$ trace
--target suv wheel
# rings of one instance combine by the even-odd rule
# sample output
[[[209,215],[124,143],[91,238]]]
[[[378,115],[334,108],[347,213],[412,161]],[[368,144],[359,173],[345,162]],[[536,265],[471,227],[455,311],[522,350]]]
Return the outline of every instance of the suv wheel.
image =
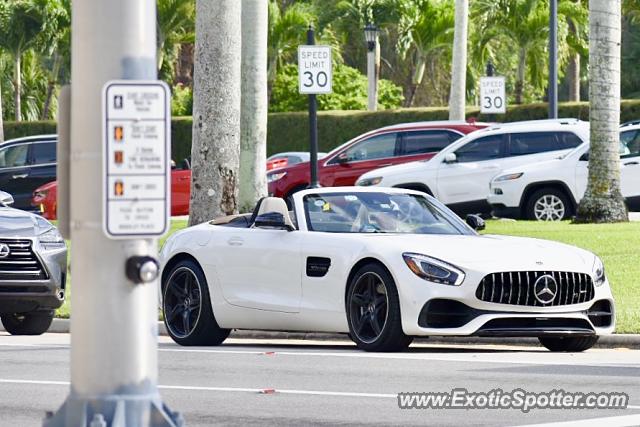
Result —
[[[37,312],[13,314],[2,314],[1,319],[2,323],[6,330],[8,332],[12,335],[40,335],[46,332],[49,328],[52,322],[54,315],[54,311],[37,311]]]
[[[525,209],[527,219],[542,221],[559,221],[570,217],[572,213],[572,208],[569,199],[564,191],[553,188],[544,188],[534,192],[528,199]]]

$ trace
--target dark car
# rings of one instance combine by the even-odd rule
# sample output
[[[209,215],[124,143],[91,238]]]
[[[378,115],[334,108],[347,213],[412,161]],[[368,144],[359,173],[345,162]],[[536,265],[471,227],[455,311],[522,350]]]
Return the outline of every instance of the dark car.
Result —
[[[56,309],[64,303],[67,268],[67,248],[61,235],[51,223],[38,215],[8,207],[13,201],[12,196],[0,190],[0,318],[6,330],[13,335],[35,335],[44,333],[50,326]]]
[[[56,135],[42,135],[10,140],[0,145],[0,188],[13,195],[15,208],[27,210],[34,210],[31,204],[32,195],[34,190],[44,184],[56,180]]]

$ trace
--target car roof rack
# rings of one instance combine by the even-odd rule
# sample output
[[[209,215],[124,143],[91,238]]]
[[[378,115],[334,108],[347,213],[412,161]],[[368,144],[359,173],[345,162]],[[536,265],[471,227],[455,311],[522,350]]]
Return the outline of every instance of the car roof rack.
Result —
[[[624,127],[636,125],[640,125],[640,120],[632,120],[634,121],[629,121],[624,123],[620,125],[621,128]]]
[[[2,143],[0,145],[1,146],[8,144],[20,142],[26,142],[46,140],[48,141],[52,140],[56,140],[58,138],[57,134],[43,134],[41,135],[37,135],[21,137],[8,140],[6,140]]]

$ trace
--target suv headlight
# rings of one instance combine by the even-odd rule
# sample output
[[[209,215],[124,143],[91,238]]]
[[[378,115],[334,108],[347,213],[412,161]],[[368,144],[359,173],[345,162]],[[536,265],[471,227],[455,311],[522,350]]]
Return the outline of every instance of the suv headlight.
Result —
[[[414,253],[404,253],[403,257],[406,264],[413,273],[425,280],[436,283],[455,286],[461,285],[465,278],[465,273],[460,269],[452,265],[438,259],[423,255]]]
[[[605,269],[604,265],[601,259],[597,256],[595,256],[593,268],[594,284],[597,286],[601,286],[606,281]]]
[[[494,182],[501,182],[513,180],[518,179],[523,176],[524,173],[512,173],[514,174],[509,174],[500,176],[495,179],[494,178]]]
[[[286,173],[288,172],[275,172],[277,173],[273,173],[267,174],[267,183],[269,183],[277,181],[281,179],[288,174]]]
[[[356,185],[359,186],[374,186],[380,184],[383,178],[381,177],[375,177],[371,178],[367,178],[363,179],[357,181]]]
[[[52,228],[37,236],[40,243],[46,245],[59,246],[64,245],[64,239],[56,228]]]

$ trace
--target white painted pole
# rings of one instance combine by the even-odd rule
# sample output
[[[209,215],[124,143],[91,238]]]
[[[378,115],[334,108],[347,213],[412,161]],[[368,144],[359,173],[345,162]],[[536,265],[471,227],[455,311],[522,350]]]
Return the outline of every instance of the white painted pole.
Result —
[[[377,111],[377,87],[376,64],[376,48],[372,49],[369,49],[367,53],[367,65],[368,87],[368,111]]]
[[[115,241],[107,238],[102,230],[102,113],[101,93],[105,82],[114,79],[156,79],[156,0],[73,0],[72,18],[71,171],[70,187],[71,201],[71,265],[73,282],[71,328],[71,390],[66,402],[56,415],[45,420],[45,426],[78,426],[82,425],[118,427],[125,426],[174,426],[183,424],[178,415],[167,412],[161,401],[157,387],[157,320],[158,282],[134,284],[125,277],[125,261],[135,255],[157,257],[157,239],[142,239]]]

